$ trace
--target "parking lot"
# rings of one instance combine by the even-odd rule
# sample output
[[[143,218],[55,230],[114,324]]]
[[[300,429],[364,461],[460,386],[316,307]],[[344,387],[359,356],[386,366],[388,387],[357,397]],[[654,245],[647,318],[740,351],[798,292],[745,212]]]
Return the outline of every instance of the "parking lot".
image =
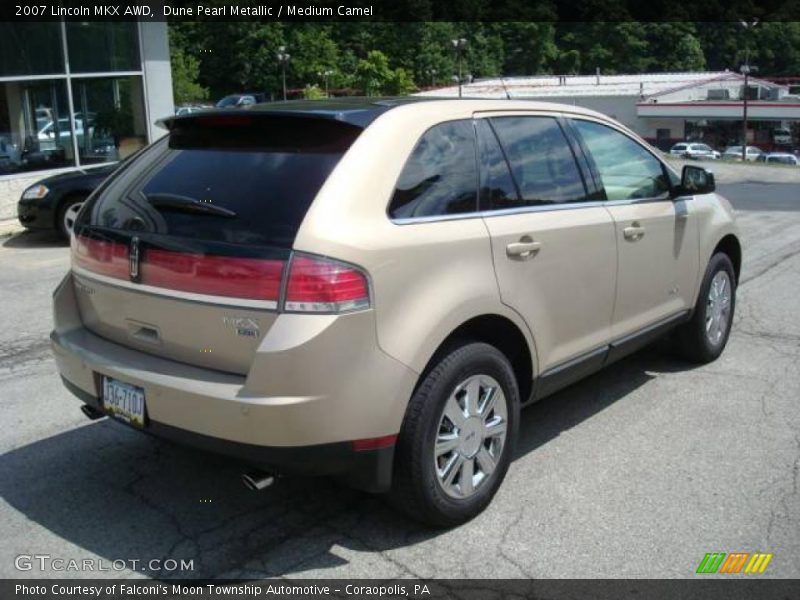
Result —
[[[800,178],[786,170],[786,177],[767,178],[768,171],[748,166],[746,176],[719,175],[719,191],[730,198],[739,211],[745,257],[734,328],[726,351],[718,362],[699,368],[677,361],[656,345],[524,411],[517,453],[506,480],[488,511],[466,525],[449,531],[429,531],[393,512],[381,499],[347,489],[325,480],[285,479],[259,495],[243,488],[238,467],[223,459],[142,436],[106,419],[90,423],[79,411],[80,402],[62,387],[49,351],[50,294],[68,267],[68,247],[46,235],[26,233],[0,239],[0,418],[4,432],[0,441],[0,577],[60,577],[58,571],[15,568],[15,556],[41,554],[68,559],[136,560],[193,559],[192,571],[165,572],[139,569],[139,575],[166,577],[567,577],[572,578],[691,577],[706,552],[773,552],[766,576],[800,578]],[[121,577],[132,572],[112,570],[99,575]],[[96,570],[69,576],[98,576]]]

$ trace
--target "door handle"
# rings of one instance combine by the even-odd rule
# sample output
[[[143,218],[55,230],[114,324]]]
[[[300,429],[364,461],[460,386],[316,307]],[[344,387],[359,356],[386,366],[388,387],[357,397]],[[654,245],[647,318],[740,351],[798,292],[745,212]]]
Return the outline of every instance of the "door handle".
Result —
[[[524,236],[519,242],[511,243],[506,246],[506,250],[507,256],[511,258],[525,260],[531,258],[537,254],[541,247],[541,243],[534,241],[528,236]]]
[[[633,241],[637,241],[641,239],[645,235],[645,231],[644,227],[640,226],[638,222],[634,222],[634,223],[627,227],[623,229],[623,233],[626,240]]]

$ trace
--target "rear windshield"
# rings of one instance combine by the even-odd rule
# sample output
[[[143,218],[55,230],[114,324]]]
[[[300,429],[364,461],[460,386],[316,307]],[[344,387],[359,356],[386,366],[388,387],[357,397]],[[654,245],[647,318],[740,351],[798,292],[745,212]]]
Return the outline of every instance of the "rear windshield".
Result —
[[[335,166],[360,132],[360,128],[336,121],[299,117],[282,117],[211,115],[178,121],[170,134],[137,156],[101,189],[78,225],[124,232],[184,238],[201,241],[290,247],[310,204]]]

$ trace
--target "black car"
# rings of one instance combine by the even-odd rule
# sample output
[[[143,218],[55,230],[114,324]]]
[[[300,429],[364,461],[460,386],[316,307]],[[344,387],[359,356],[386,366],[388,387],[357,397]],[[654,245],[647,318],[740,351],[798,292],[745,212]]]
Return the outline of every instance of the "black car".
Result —
[[[68,238],[77,215],[85,200],[105,179],[117,167],[117,164],[59,174],[41,180],[25,190],[18,203],[18,219],[26,229],[56,229],[64,238]]]

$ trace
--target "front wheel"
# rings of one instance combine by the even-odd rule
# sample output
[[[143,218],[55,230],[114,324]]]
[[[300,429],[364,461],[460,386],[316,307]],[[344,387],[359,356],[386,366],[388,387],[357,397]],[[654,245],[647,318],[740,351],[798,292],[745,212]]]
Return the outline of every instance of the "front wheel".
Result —
[[[519,394],[514,372],[507,358],[493,346],[473,341],[451,349],[427,372],[410,401],[396,449],[394,482],[391,493],[391,501],[411,517],[435,526],[454,526],[472,519],[488,505],[501,484],[509,466],[518,431]]]
[[[693,362],[706,363],[716,360],[725,348],[730,332],[734,314],[735,304],[736,281],[734,269],[730,259],[725,253],[716,253],[710,260],[702,283],[692,319],[677,330],[677,350],[682,357]]]

